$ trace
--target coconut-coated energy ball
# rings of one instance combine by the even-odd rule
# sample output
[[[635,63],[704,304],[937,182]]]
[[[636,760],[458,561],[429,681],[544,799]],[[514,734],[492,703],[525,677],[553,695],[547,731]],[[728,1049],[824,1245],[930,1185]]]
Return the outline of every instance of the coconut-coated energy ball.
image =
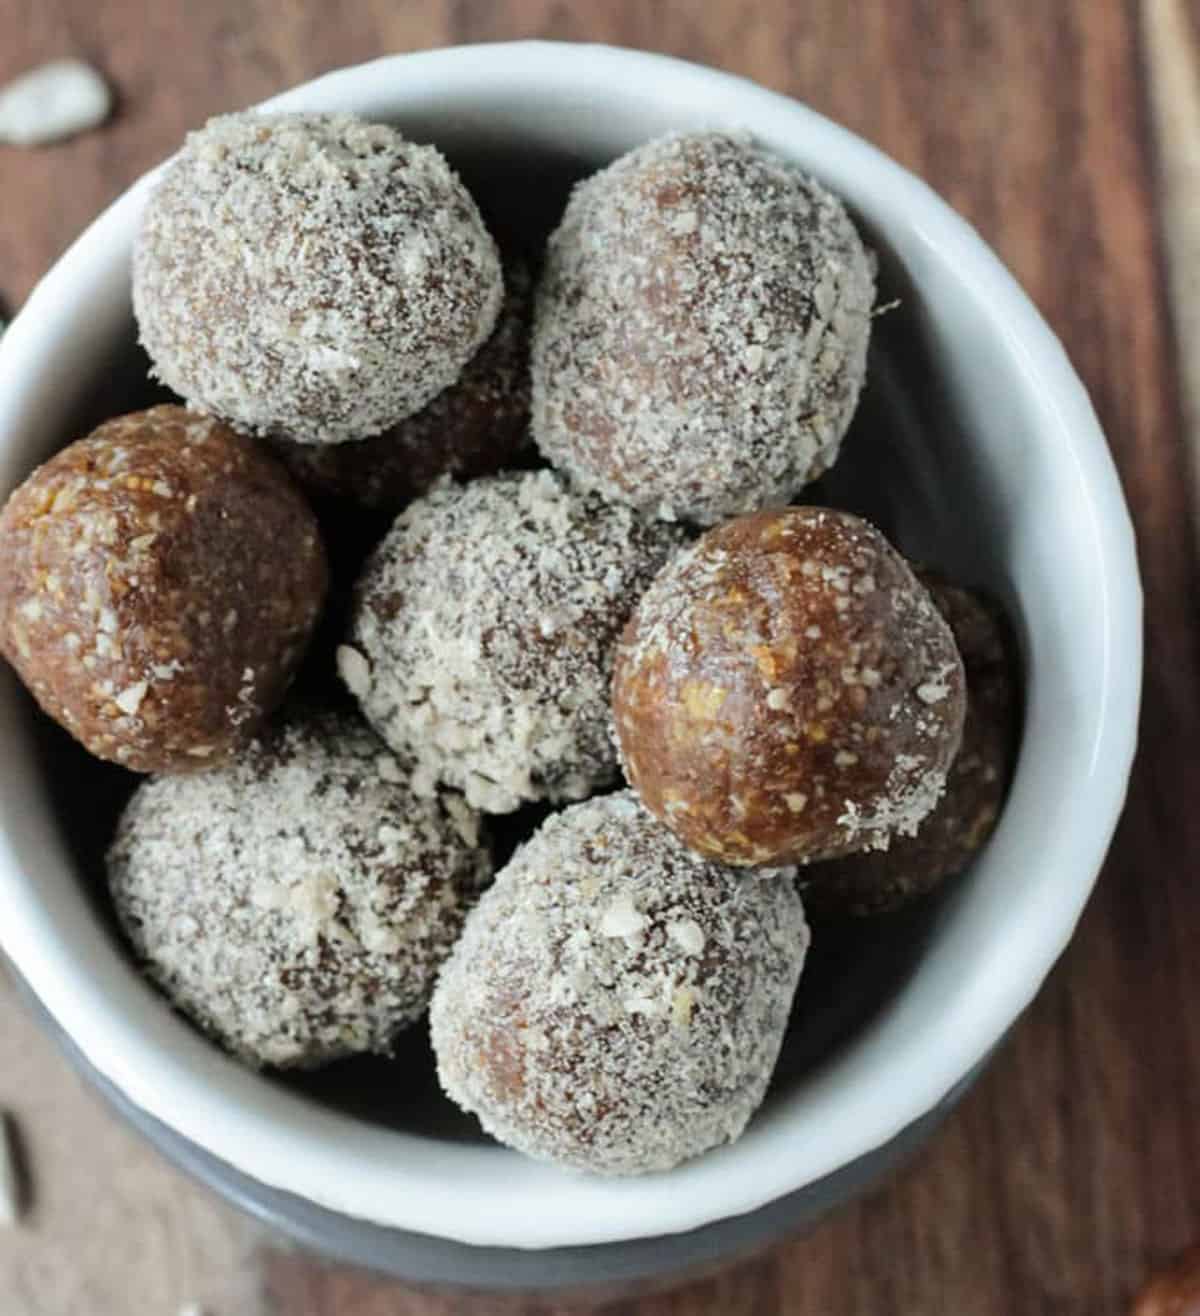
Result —
[[[410,143],[394,128],[343,114],[266,114],[247,112],[215,118],[188,139],[149,199],[133,254],[133,297],[140,335],[158,377],[192,404],[254,434],[286,436],[306,443],[339,443],[379,433],[418,411],[452,383],[494,328],[503,290],[498,251],[465,187],[435,148]]]
[[[863,385],[874,291],[874,264],[840,201],[810,177],[743,138],[719,133],[669,135],[636,149],[577,186],[549,246],[537,299],[533,345],[533,433],[541,452],[580,485],[657,515],[709,524],[768,505],[784,503],[833,463]]]
[[[949,627],[904,560],[877,529],[849,513],[810,506],[758,512],[712,530],[668,564],[641,598],[618,646],[613,689],[615,725],[627,777],[649,810],[689,845],[706,855],[737,866],[802,863],[865,849],[886,849],[893,836],[911,834],[936,805],[961,738],[965,701],[963,668]]]
[[[462,790],[473,806],[503,814],[528,801],[580,799],[617,779],[616,753],[610,735],[609,690],[615,644],[638,596],[682,539],[679,527],[641,522],[631,510],[571,490],[553,471],[502,474],[463,485],[444,483],[405,510],[369,560],[357,587],[349,637],[337,653],[340,674],[375,730],[399,753],[415,762],[414,789],[424,794],[438,782]]]
[[[629,791],[576,804],[549,818],[508,864],[468,918],[463,934],[439,976],[429,1014],[439,1076],[445,1091],[498,1139],[530,1156],[609,1176],[661,1171],[739,1136],[763,1098],[776,1061],[809,941],[801,904],[790,879],[731,871],[691,853],[641,809]]]
[[[255,444],[214,419],[174,406],[161,406],[113,419],[63,450],[28,477],[0,512],[0,648],[44,710],[94,754],[138,771],[185,772],[211,768],[238,750],[282,697],[302,657],[323,603],[327,580],[326,559],[312,512],[284,470]]]
[[[129,941],[149,976],[177,1007],[223,1046],[250,1064],[310,1068],[354,1053],[389,1053],[398,1033],[424,1013],[438,968],[461,929],[465,912],[490,874],[490,858],[479,836],[479,818],[459,799],[419,800],[404,786],[401,765],[356,717],[306,711],[259,737],[231,765],[199,776],[151,778],[138,789],[121,818],[107,860],[112,901]]]
[[[946,879],[963,871],[988,839],[999,818],[1015,758],[1019,731],[1019,678],[1009,626],[999,607],[975,592],[954,585],[923,569],[917,573],[953,632],[965,668],[967,700],[961,747],[948,773],[945,794],[912,836],[896,836],[886,851],[862,852],[804,868],[801,887],[807,909],[824,917],[861,916],[892,911],[935,889]]]
[[[335,498],[376,510],[395,513],[446,474],[465,481],[510,466],[526,448],[529,413],[529,337],[532,308],[532,280],[526,265],[511,259],[505,265],[505,297],[496,327],[456,380],[418,412],[377,436],[343,444],[303,444],[281,438],[272,445],[293,476],[314,495]]]

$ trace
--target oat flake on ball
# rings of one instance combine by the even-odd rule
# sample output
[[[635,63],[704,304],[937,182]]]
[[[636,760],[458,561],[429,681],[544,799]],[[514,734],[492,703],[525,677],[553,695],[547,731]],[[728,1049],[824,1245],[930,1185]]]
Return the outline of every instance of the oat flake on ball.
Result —
[[[307,443],[339,443],[376,434],[419,410],[452,382],[495,326],[503,289],[498,252],[470,195],[436,149],[407,142],[396,129],[344,115],[247,113],[217,117],[189,138],[151,195],[133,253],[133,297],[140,335],[159,378],[194,405],[258,435],[283,435]]]
[[[596,1173],[629,1175],[664,1170],[739,1136],[764,1096],[779,1050],[810,937],[793,883],[781,874],[750,874],[729,870],[689,852],[639,806],[630,792],[623,792],[570,807],[547,820],[514,857],[468,917],[462,937],[439,975],[429,1015],[440,1080],[448,1094],[499,1140],[537,1158]]]
[[[840,201],[815,180],[744,139],[722,134],[664,136],[628,154],[577,186],[549,246],[537,300],[533,346],[533,427],[535,440],[547,458],[583,486],[648,512],[710,524],[736,514],[784,502],[833,463],[864,382],[875,266]]]
[[[108,857],[109,886],[119,919],[145,971],[179,1009],[231,1051],[250,1064],[310,1068],[357,1052],[389,1053],[398,1032],[424,1013],[437,970],[460,930],[466,909],[490,874],[490,859],[479,839],[479,818],[458,799],[418,800],[403,786],[401,766],[368,729],[353,717],[305,712],[255,741],[230,766],[197,777],[156,777],[141,785],[124,812]]]
[[[416,765],[413,788],[426,793],[438,782],[463,790],[471,804],[497,814],[512,811],[528,800],[576,800],[617,779],[617,761],[610,735],[609,690],[615,642],[638,596],[683,537],[681,528],[640,521],[631,510],[570,489],[553,471],[506,474],[461,485],[446,482],[405,510],[370,559],[357,587],[350,636],[338,654],[340,674],[378,734]]]
[[[853,515],[832,509],[797,507],[744,516],[710,531],[666,566],[641,599],[618,645],[613,688],[614,718],[626,775],[649,810],[691,846],[711,857],[736,865],[803,863],[866,849],[886,849],[893,835],[910,835],[938,802],[961,737],[965,704],[963,668],[951,630],[902,557],[876,528]]]

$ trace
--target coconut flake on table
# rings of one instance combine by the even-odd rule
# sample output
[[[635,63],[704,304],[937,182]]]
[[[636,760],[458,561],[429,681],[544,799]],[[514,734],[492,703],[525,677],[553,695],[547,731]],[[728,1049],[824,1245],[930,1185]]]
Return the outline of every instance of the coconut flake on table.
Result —
[[[64,59],[51,62],[27,72],[0,89],[0,142],[18,146],[42,145],[67,139],[99,125],[108,117],[112,107],[112,93],[101,75],[90,65],[76,59]]]

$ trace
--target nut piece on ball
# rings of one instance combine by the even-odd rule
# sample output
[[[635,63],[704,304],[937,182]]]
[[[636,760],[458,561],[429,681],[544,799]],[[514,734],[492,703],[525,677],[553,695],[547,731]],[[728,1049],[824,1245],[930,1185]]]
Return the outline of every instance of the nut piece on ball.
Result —
[[[465,481],[512,465],[528,444],[529,394],[528,360],[533,281],[525,264],[512,260],[505,265],[505,298],[495,330],[465,367],[458,379],[418,412],[378,436],[342,444],[303,444],[281,438],[271,445],[295,478],[313,495],[341,499],[374,510],[396,513],[446,474]]]
[[[1017,747],[1019,723],[1019,678],[1008,623],[996,605],[925,570],[916,572],[952,630],[965,667],[967,702],[961,747],[949,771],[945,794],[912,836],[895,836],[886,851],[867,851],[804,868],[801,889],[807,911],[825,916],[863,916],[895,910],[936,888],[948,878],[963,871],[990,836],[1002,809]]]
[[[664,1170],[739,1136],[762,1100],[777,1058],[810,937],[793,883],[777,875],[736,873],[687,851],[639,807],[630,791],[572,806],[547,820],[514,857],[468,917],[464,933],[440,974],[429,1014],[440,1079],[447,1093],[499,1140],[539,1159],[598,1173],[628,1175]]]
[[[610,733],[609,693],[615,644],[638,596],[684,536],[679,527],[640,521],[631,510],[573,491],[553,472],[540,471],[440,486],[404,511],[371,557],[356,589],[350,636],[338,654],[340,674],[374,728],[396,751],[415,763],[414,789],[426,794],[436,781],[462,790],[473,805],[500,814],[530,800],[577,800],[616,780],[619,771]]]
[[[350,1054],[390,1051],[398,1033],[424,1013],[437,970],[460,931],[466,909],[490,874],[490,859],[479,839],[479,818],[459,800],[417,800],[402,783],[401,765],[357,718],[305,712],[257,739],[230,766],[197,776],[152,778],[140,787],[123,813],[107,862],[111,893],[122,927],[148,974],[180,1010],[228,1049],[250,1064],[310,1068]]]
[[[533,346],[533,433],[542,453],[580,485],[659,516],[712,524],[735,514],[785,502],[833,463],[864,383],[875,268],[841,202],[813,179],[744,139],[722,134],[669,135],[638,148],[577,186],[550,244],[537,298]]]
[[[964,672],[950,629],[904,560],[874,527],[847,512],[807,507],[759,512],[715,528],[667,565],[641,599],[618,646],[613,688],[616,731],[627,776],[649,810],[699,853],[736,865],[803,863],[863,849],[886,849],[892,836],[910,834],[937,803],[959,745],[965,706]]]
[[[379,433],[419,410],[452,383],[494,328],[503,290],[498,251],[465,187],[435,148],[410,144],[393,128],[343,115],[246,113],[218,117],[190,136],[149,199],[133,254],[133,298],[141,339],[161,380],[196,406],[257,435],[282,435],[307,443],[338,443]]]
[[[213,767],[242,746],[284,694],[316,623],[326,591],[327,565],[312,512],[285,472],[254,443],[214,420],[168,405],[110,420],[36,469],[0,511],[0,648],[44,710],[94,754],[140,772],[189,772]]]

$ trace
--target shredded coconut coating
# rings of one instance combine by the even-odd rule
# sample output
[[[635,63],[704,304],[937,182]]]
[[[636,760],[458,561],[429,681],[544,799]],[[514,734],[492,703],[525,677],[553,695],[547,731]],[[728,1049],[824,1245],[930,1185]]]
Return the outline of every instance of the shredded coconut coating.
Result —
[[[0,512],[0,648],[45,711],[96,755],[137,771],[197,772],[214,766],[237,751],[282,699],[317,623],[327,588],[327,561],[312,511],[281,467],[256,443],[213,419],[170,404],[112,419],[61,451],[28,477]]]
[[[763,1099],[779,1050],[810,937],[793,882],[782,874],[747,874],[726,869],[687,851],[625,792],[572,806],[550,818],[516,854],[468,918],[462,937],[440,974],[429,1014],[440,1079],[446,1092],[499,1140],[539,1159],[601,1174],[628,1175],[664,1170],[739,1136]]]
[[[615,644],[634,602],[684,535],[679,527],[641,522],[631,510],[572,490],[552,471],[499,475],[460,486],[447,482],[407,508],[372,556],[356,589],[350,636],[337,654],[340,674],[375,729],[397,751],[414,762],[413,789],[424,795],[438,782],[460,789],[474,806],[496,813],[510,812],[528,800],[578,800],[617,778],[617,762],[609,731],[608,695]]]
[[[395,513],[447,474],[464,481],[513,465],[528,444],[529,394],[529,340],[532,311],[532,276],[522,261],[510,260],[505,263],[505,298],[495,330],[463,370],[459,378],[419,412],[377,436],[350,443],[314,445],[279,439],[273,443],[274,449],[297,480],[315,495],[340,498],[368,508]]]
[[[194,405],[260,436],[282,435],[307,443],[338,443],[376,434],[419,410],[454,381],[494,327],[504,289],[498,251],[466,189],[436,149],[409,143],[393,128],[344,115],[246,113],[217,117],[190,137],[149,200],[133,254],[133,300],[141,337],[158,378]]]
[[[490,874],[490,858],[479,837],[479,817],[459,799],[419,800],[402,783],[401,765],[359,720],[338,714],[304,713],[256,741],[230,766],[200,776],[151,778],[138,789],[122,816],[107,858],[111,895],[122,926],[147,973],[181,1011],[233,1053],[251,1065],[308,1068],[360,1052],[389,1053],[397,1034],[425,1011],[437,970],[460,931],[466,909]]]
[[[904,560],[877,529],[849,513],[803,506],[757,513],[713,529],[669,562],[639,602],[618,647],[613,692],[615,726],[627,777],[651,812],[701,853],[734,865],[802,863],[865,849],[886,849],[893,835],[910,835],[936,804],[959,746],[965,709],[964,672],[951,630]]]
[[[581,485],[650,513],[709,525],[736,514],[786,502],[833,463],[864,382],[875,266],[840,201],[813,179],[740,138],[721,134],[670,135],[640,147],[577,186],[549,246],[537,297],[532,356],[534,438],[545,456]]]

